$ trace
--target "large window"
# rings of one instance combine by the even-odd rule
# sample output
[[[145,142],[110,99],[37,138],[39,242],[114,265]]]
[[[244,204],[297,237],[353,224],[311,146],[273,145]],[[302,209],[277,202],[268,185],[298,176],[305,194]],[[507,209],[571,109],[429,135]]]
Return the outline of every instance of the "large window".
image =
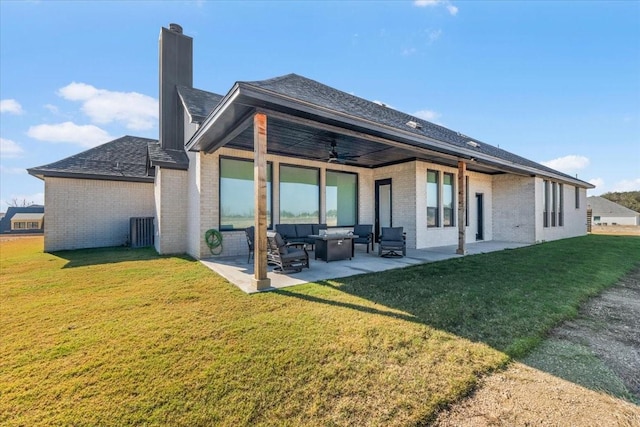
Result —
[[[558,216],[558,226],[563,226],[564,224],[564,217],[563,219],[564,211],[564,188],[563,184],[558,184],[559,195]]]
[[[220,229],[242,229],[254,225],[255,220],[254,213],[254,168],[253,161],[227,158],[220,158]],[[268,227],[271,227],[272,164],[267,164],[267,219]]]
[[[352,226],[356,224],[357,212],[357,175],[352,173],[348,173],[332,171],[326,171],[326,222],[328,226]]]
[[[469,193],[470,189],[469,182],[469,176],[465,176],[465,199],[466,197],[465,206],[465,226],[469,226]]]
[[[553,181],[552,186],[552,201],[551,222],[551,226],[554,227],[557,225],[556,218],[557,220],[557,200],[558,196],[557,191],[557,183]]]
[[[543,227],[548,227],[549,225],[549,181],[545,180],[543,182],[542,192],[543,198]]]
[[[564,188],[563,184],[547,180],[543,180],[542,192],[543,202],[543,227],[550,227],[563,226],[564,224]]]
[[[314,168],[309,168],[281,165],[280,170],[280,223],[319,223],[319,170]]]
[[[439,171],[427,170],[427,227],[436,227],[440,226],[439,211]]]
[[[454,174],[450,173],[443,173],[443,225],[446,227],[455,225],[454,204],[454,191],[455,193],[454,184]]]

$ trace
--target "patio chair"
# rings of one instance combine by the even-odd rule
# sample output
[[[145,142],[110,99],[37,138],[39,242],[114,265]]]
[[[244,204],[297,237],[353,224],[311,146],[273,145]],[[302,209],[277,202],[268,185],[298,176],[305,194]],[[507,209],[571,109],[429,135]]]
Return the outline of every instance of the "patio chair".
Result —
[[[267,232],[268,248],[268,252],[267,257],[268,263],[276,265],[274,271],[281,272],[299,272],[304,268],[309,268],[309,258],[308,253],[304,244],[296,243],[292,243],[286,244],[279,232]]]
[[[353,239],[353,244],[365,244],[366,246],[367,253],[369,253],[369,244],[371,244],[371,250],[375,249],[374,248],[373,233],[373,225],[364,224],[360,224],[354,226],[353,234],[359,236]]]
[[[247,264],[248,263],[249,263],[251,259],[252,254],[254,254],[255,229],[254,225],[249,227],[245,228],[245,232],[249,251]]]
[[[403,227],[382,227],[378,247],[378,255],[384,257],[399,257],[406,256],[406,236],[403,231]],[[401,256],[398,252],[402,252]]]

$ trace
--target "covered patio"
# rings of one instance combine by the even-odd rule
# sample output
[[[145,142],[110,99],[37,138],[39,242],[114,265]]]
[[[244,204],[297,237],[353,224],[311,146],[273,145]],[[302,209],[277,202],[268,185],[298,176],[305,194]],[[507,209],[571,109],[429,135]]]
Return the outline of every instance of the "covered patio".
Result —
[[[379,257],[376,251],[366,252],[365,248],[359,245],[355,249],[355,258],[348,260],[327,262],[320,260],[315,260],[314,252],[309,250],[310,268],[294,273],[282,273],[274,272],[272,267],[268,268],[267,276],[270,280],[270,286],[262,289],[256,289],[254,282],[254,262],[248,263],[246,255],[234,257],[217,257],[200,260],[203,264],[245,292],[252,293],[267,291],[308,283],[340,278],[361,274],[372,273],[443,260],[463,256],[457,253],[458,246],[454,245],[423,249],[407,249],[407,256],[400,258],[389,258]],[[486,241],[468,244],[466,254],[471,255],[523,247],[529,245],[520,243],[492,241]]]

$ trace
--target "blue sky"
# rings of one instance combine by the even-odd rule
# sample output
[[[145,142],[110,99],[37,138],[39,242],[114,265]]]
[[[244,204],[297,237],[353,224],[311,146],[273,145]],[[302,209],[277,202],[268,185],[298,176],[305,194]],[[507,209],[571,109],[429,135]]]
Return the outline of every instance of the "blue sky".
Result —
[[[157,138],[158,58],[157,44],[160,27],[176,22],[194,39],[194,87],[225,94],[237,80],[260,80],[294,72],[353,94],[427,119],[598,185],[590,194],[617,191],[640,190],[640,1],[520,1],[266,2],[156,2],[0,1],[0,211],[13,199],[43,203],[44,182],[26,174],[25,169],[53,162],[125,134]]]

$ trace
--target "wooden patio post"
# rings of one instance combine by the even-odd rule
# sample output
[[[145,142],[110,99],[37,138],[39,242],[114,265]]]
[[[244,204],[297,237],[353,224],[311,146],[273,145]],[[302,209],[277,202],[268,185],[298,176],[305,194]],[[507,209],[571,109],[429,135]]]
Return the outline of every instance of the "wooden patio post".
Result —
[[[466,188],[465,183],[466,167],[466,163],[460,160],[458,163],[458,247],[455,253],[463,255],[466,254],[465,243],[466,221]]]
[[[267,194],[266,190],[267,186],[267,164],[266,160],[267,142],[267,118],[265,114],[257,112],[254,116],[254,209],[255,231],[254,264],[254,276],[252,280],[256,290],[262,290],[270,287],[270,280],[267,276]]]

